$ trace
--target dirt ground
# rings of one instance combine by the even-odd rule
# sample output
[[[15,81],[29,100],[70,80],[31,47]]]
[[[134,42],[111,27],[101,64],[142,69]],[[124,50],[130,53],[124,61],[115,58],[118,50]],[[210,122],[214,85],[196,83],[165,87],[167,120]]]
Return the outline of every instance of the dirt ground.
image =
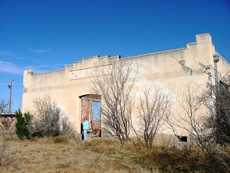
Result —
[[[111,152],[102,152],[104,151],[94,147],[94,145],[79,143],[74,142],[76,141],[66,141],[62,139],[39,139],[30,141],[28,140],[20,141],[22,140],[9,140],[5,142],[5,159],[3,163],[0,167],[0,172],[3,173],[104,173],[102,172],[111,173],[115,173],[119,172],[123,173],[146,173],[150,171],[143,168],[139,165],[132,161],[131,157],[126,157],[125,154],[113,153],[112,148],[111,148]],[[109,145],[104,147],[110,147]]]

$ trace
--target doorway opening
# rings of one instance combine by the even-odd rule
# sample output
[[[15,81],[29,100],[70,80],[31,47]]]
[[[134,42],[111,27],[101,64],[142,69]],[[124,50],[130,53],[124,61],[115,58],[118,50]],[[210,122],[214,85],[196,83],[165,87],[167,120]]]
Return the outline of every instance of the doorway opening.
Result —
[[[99,137],[101,137],[101,96],[96,94],[88,94],[80,96],[81,102],[81,124],[86,117],[90,123],[90,127],[91,131],[89,132],[91,132],[90,136]]]

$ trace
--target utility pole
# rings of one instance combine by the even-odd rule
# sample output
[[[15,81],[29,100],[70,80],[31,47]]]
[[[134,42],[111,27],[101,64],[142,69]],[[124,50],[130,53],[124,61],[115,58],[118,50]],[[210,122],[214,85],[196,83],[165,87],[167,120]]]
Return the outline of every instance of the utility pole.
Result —
[[[9,91],[9,108],[8,113],[12,113],[12,92],[13,84],[13,80],[11,80],[8,85]]]

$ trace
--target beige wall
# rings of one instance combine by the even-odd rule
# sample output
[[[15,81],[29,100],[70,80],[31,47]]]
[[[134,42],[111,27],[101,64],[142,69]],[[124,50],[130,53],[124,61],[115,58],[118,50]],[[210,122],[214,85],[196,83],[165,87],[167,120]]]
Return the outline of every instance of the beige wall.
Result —
[[[22,104],[22,111],[33,111],[33,100],[39,97],[48,96],[60,106],[65,116],[67,116],[74,127],[79,133],[80,129],[80,122],[81,106],[79,96],[86,94],[92,94],[91,83],[92,79],[96,76],[95,70],[107,68],[114,61],[131,61],[138,69],[137,81],[135,87],[135,94],[140,95],[144,88],[156,85],[164,89],[171,97],[174,101],[174,108],[172,112],[175,117],[180,113],[180,109],[178,106],[178,101],[183,90],[184,90],[191,84],[200,90],[206,89],[206,83],[208,79],[208,75],[200,71],[201,65],[199,64],[213,66],[213,56],[215,53],[215,49],[212,43],[211,36],[208,34],[201,34],[196,36],[196,41],[193,43],[188,43],[185,48],[178,49],[159,52],[124,58],[114,57],[93,57],[89,59],[84,59],[79,62],[68,65],[62,70],[45,73],[38,73],[27,70],[24,73],[24,88]],[[226,61],[221,60],[219,70],[224,73],[228,71],[230,66]]]

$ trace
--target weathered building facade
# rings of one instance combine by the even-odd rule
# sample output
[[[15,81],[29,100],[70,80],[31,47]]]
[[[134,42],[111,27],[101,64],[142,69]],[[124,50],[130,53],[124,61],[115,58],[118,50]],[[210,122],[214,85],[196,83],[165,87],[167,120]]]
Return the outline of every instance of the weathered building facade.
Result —
[[[42,73],[37,73],[30,70],[25,70],[23,83],[24,87],[22,105],[22,111],[33,111],[34,107],[33,102],[36,98],[49,96],[61,109],[64,116],[68,117],[69,120],[78,133],[80,130],[80,124],[83,116],[87,116],[96,123],[91,125],[96,127],[93,128],[100,128],[100,111],[99,109],[101,97],[92,91],[92,78],[99,77],[95,75],[95,71],[108,67],[115,61],[130,61],[138,66],[138,73],[135,88],[134,86],[135,93],[139,93],[143,91],[143,89],[149,86],[156,85],[167,91],[173,100],[174,105],[172,112],[173,116],[177,116],[180,111],[177,101],[181,95],[183,90],[189,85],[198,86],[199,90],[205,89],[209,77],[205,71],[205,67],[210,67],[210,73],[214,78],[214,70],[212,70],[214,66],[214,60],[213,58],[216,53],[210,34],[201,34],[196,36],[196,41],[193,43],[188,43],[185,48],[176,49],[153,53],[129,57],[122,58],[118,56],[97,56],[87,59],[83,59],[79,62],[67,65],[61,70]],[[230,70],[230,66],[224,59],[220,58],[218,65],[218,70],[224,74]]]

